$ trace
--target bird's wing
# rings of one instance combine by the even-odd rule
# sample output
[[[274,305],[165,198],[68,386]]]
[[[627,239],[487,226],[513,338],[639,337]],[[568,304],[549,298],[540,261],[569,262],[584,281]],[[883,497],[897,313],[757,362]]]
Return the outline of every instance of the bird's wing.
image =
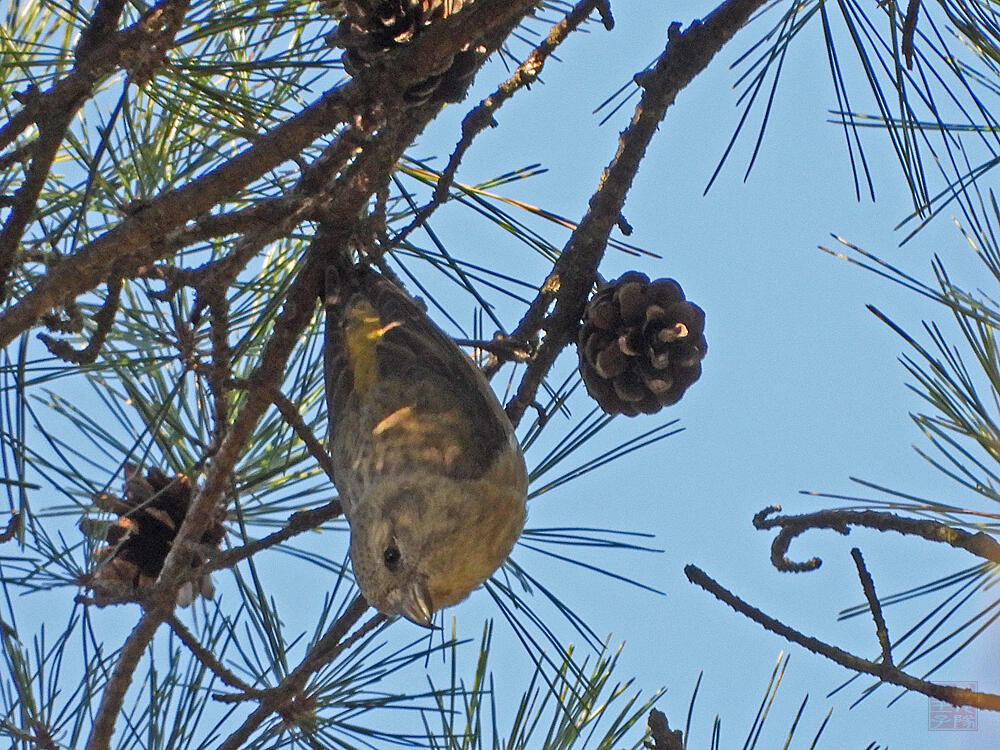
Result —
[[[476,479],[487,472],[501,453],[510,449],[512,428],[485,378],[467,355],[429,319],[425,312],[393,282],[371,269],[356,267],[344,272],[338,269],[328,275],[325,361],[331,440],[335,454],[339,446],[356,461],[360,452],[370,452],[380,468],[395,461],[413,460],[438,465],[440,472],[459,479]]]

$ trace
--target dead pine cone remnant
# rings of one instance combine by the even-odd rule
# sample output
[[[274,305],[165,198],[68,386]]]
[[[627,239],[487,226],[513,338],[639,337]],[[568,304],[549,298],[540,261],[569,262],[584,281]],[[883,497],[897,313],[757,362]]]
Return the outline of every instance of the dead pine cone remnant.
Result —
[[[606,413],[633,416],[641,413],[651,414],[680,400],[686,390],[701,375],[701,362],[708,350],[704,332],[705,315],[701,308],[686,300],[681,286],[672,279],[662,278],[651,282],[645,274],[629,271],[618,279],[603,286],[595,293],[586,306],[578,340],[579,369],[588,392]]]
[[[187,477],[180,474],[170,477],[157,468],[151,468],[144,477],[136,464],[126,463],[125,468],[124,499],[103,493],[94,499],[98,508],[117,515],[117,520],[110,523],[85,518],[81,523],[81,529],[90,536],[100,537],[108,543],[93,553],[99,564],[94,570],[82,577],[80,583],[94,590],[96,603],[101,604],[123,597],[134,596],[155,582],[190,505],[193,487]],[[211,598],[214,591],[209,575],[205,573],[193,577],[183,585],[178,593],[178,604],[186,607],[199,595]],[[201,537],[201,543],[207,548],[218,548],[226,533],[222,511]],[[200,553],[192,562],[192,567],[197,569],[205,560]]]
[[[472,0],[345,0],[341,5],[344,13],[337,28],[326,37],[328,45],[345,49],[342,60],[346,72],[353,77],[378,60],[383,54],[409,42],[434,22],[457,12]],[[416,106],[434,99],[444,102],[453,102],[461,99],[476,68],[479,56],[474,49],[466,48],[447,61],[431,76],[406,90],[404,97],[410,104]]]

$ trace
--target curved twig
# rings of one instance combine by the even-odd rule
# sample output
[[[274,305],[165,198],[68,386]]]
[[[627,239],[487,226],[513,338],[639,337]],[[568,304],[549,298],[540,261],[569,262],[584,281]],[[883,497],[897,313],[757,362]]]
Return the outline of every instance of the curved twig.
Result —
[[[789,544],[797,536],[810,529],[827,528],[847,536],[853,526],[917,536],[932,541],[941,542],[967,551],[981,558],[1000,564],[1000,542],[984,532],[973,533],[931,520],[909,518],[886,512],[833,509],[795,516],[772,516],[781,510],[781,506],[769,506],[754,515],[753,523],[756,528],[766,530],[781,527],[772,544],[771,553],[771,562],[777,569],[788,572],[800,572],[818,569],[823,562],[815,556],[804,562],[794,562],[787,557]]]
[[[67,362],[78,364],[90,364],[96,361],[98,355],[111,330],[119,305],[122,288],[122,280],[118,278],[112,278],[107,283],[108,291],[105,301],[94,317],[96,327],[87,345],[81,350],[76,350],[66,341],[54,338],[44,334],[38,334],[38,338],[42,341],[52,354]]]

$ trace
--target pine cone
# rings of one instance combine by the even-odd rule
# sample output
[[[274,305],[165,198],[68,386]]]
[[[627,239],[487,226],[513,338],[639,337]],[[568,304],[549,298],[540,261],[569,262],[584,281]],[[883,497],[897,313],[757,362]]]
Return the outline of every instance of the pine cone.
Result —
[[[137,465],[128,462],[125,467],[124,500],[104,493],[95,498],[97,506],[118,516],[118,520],[110,524],[87,519],[81,522],[81,530],[93,536],[97,532],[109,544],[93,553],[101,563],[95,570],[83,577],[81,583],[95,590],[95,598],[99,604],[115,593],[124,590],[132,593],[154,583],[190,506],[192,490],[189,480],[183,475],[169,477],[159,469],[152,467],[143,478]],[[187,582],[178,593],[178,603],[186,607],[200,594],[210,599],[215,591],[206,572],[192,582]],[[218,548],[226,532],[222,522],[224,515],[221,511],[200,539],[203,545]],[[191,564],[196,569],[205,561],[200,554]]]
[[[458,12],[466,0],[343,0],[344,15],[336,29],[326,37],[328,45],[345,49],[342,60],[346,72],[354,76],[374,62],[384,53],[410,42],[426,27],[437,20]],[[435,97],[443,101],[457,101],[463,96],[469,80],[476,69],[479,55],[467,48],[459,52],[437,72],[407,90],[403,97],[413,105],[422,104]]]
[[[588,392],[607,413],[634,416],[640,413],[650,414],[678,401],[686,389],[701,375],[701,361],[707,353],[707,344],[704,334],[704,311],[686,300],[680,285],[672,279],[658,279],[651,282],[645,274],[630,272],[598,290],[587,304],[578,340],[579,369]]]

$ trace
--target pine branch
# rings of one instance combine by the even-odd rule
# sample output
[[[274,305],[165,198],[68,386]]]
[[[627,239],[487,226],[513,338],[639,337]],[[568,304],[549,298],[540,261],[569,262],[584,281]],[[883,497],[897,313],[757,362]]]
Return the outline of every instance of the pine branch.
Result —
[[[166,559],[156,585],[146,601],[146,612],[124,645],[112,678],[104,692],[87,749],[102,750],[107,747],[135,665],[158,628],[172,613],[180,586],[188,573],[197,541],[211,522],[215,510],[221,502],[235,466],[271,401],[267,394],[278,387],[288,361],[313,315],[321,289],[328,253],[346,245],[357,228],[361,211],[384,177],[416,136],[436,113],[436,108],[424,107],[416,110],[404,110],[375,137],[337,181],[337,200],[326,209],[321,231],[311,243],[303,266],[289,288],[283,309],[274,322],[271,337],[262,349],[258,371],[249,379],[255,384],[219,446]]]
[[[290,401],[276,387],[262,391],[264,395],[272,402],[295,433],[306,446],[310,454],[317,462],[327,475],[333,485],[335,482],[335,472],[332,460],[328,452],[305,423],[295,404]],[[250,389],[257,387],[255,382],[237,379],[228,381],[234,387]]]
[[[386,620],[385,615],[376,614],[350,637],[345,637],[350,629],[369,607],[368,603],[359,595],[344,613],[314,645],[296,668],[289,673],[276,687],[265,691],[255,691],[249,695],[221,696],[216,699],[226,702],[249,698],[259,701],[259,706],[228,738],[219,745],[218,750],[239,750],[261,724],[274,713],[279,713],[289,722],[294,723],[301,710],[298,704],[309,704],[301,692],[311,676],[362,637]]]
[[[37,201],[70,124],[99,81],[132,58],[149,59],[143,52],[159,47],[159,62],[170,45],[164,29],[176,31],[188,8],[189,0],[163,0],[145,14],[134,26],[117,33],[107,33],[115,26],[123,3],[100,2],[91,23],[81,36],[76,52],[76,65],[71,73],[43,93],[32,88],[23,96],[24,106],[0,131],[0,149],[10,145],[15,137],[33,124],[37,125],[39,133],[32,150],[31,161],[24,181],[14,195],[11,210],[0,233],[0,301],[5,300],[8,279],[14,267],[15,257],[22,236],[36,208]]]
[[[317,101],[257,139],[254,144],[206,175],[149,201],[142,209],[47,272],[24,297],[0,315],[0,347],[7,345],[53,307],[90,289],[105,280],[110,266],[123,261],[135,268],[148,265],[171,254],[166,237],[194,217],[202,215],[282,163],[295,157],[318,137],[331,132],[343,122],[359,122],[375,129],[406,107],[402,95],[409,86],[427,78],[447,58],[465,45],[514,25],[534,6],[533,0],[481,0],[460,13],[450,16],[378,65],[360,73],[355,79],[322,95]]]
[[[602,176],[600,185],[591,198],[588,210],[570,237],[552,271],[542,285],[539,293],[511,337],[518,340],[531,340],[545,325],[546,335],[523,376],[514,398],[507,404],[506,411],[513,424],[518,425],[525,411],[536,401],[536,393],[559,353],[574,337],[612,229],[619,224],[626,196],[653,135],[678,93],[704,69],[716,54],[763,4],[765,0],[727,0],[702,21],[695,22],[682,32],[679,24],[671,25],[667,46],[654,67],[636,79],[644,91],[629,126],[620,137],[618,151]],[[554,300],[555,308],[546,319],[546,312]]]

